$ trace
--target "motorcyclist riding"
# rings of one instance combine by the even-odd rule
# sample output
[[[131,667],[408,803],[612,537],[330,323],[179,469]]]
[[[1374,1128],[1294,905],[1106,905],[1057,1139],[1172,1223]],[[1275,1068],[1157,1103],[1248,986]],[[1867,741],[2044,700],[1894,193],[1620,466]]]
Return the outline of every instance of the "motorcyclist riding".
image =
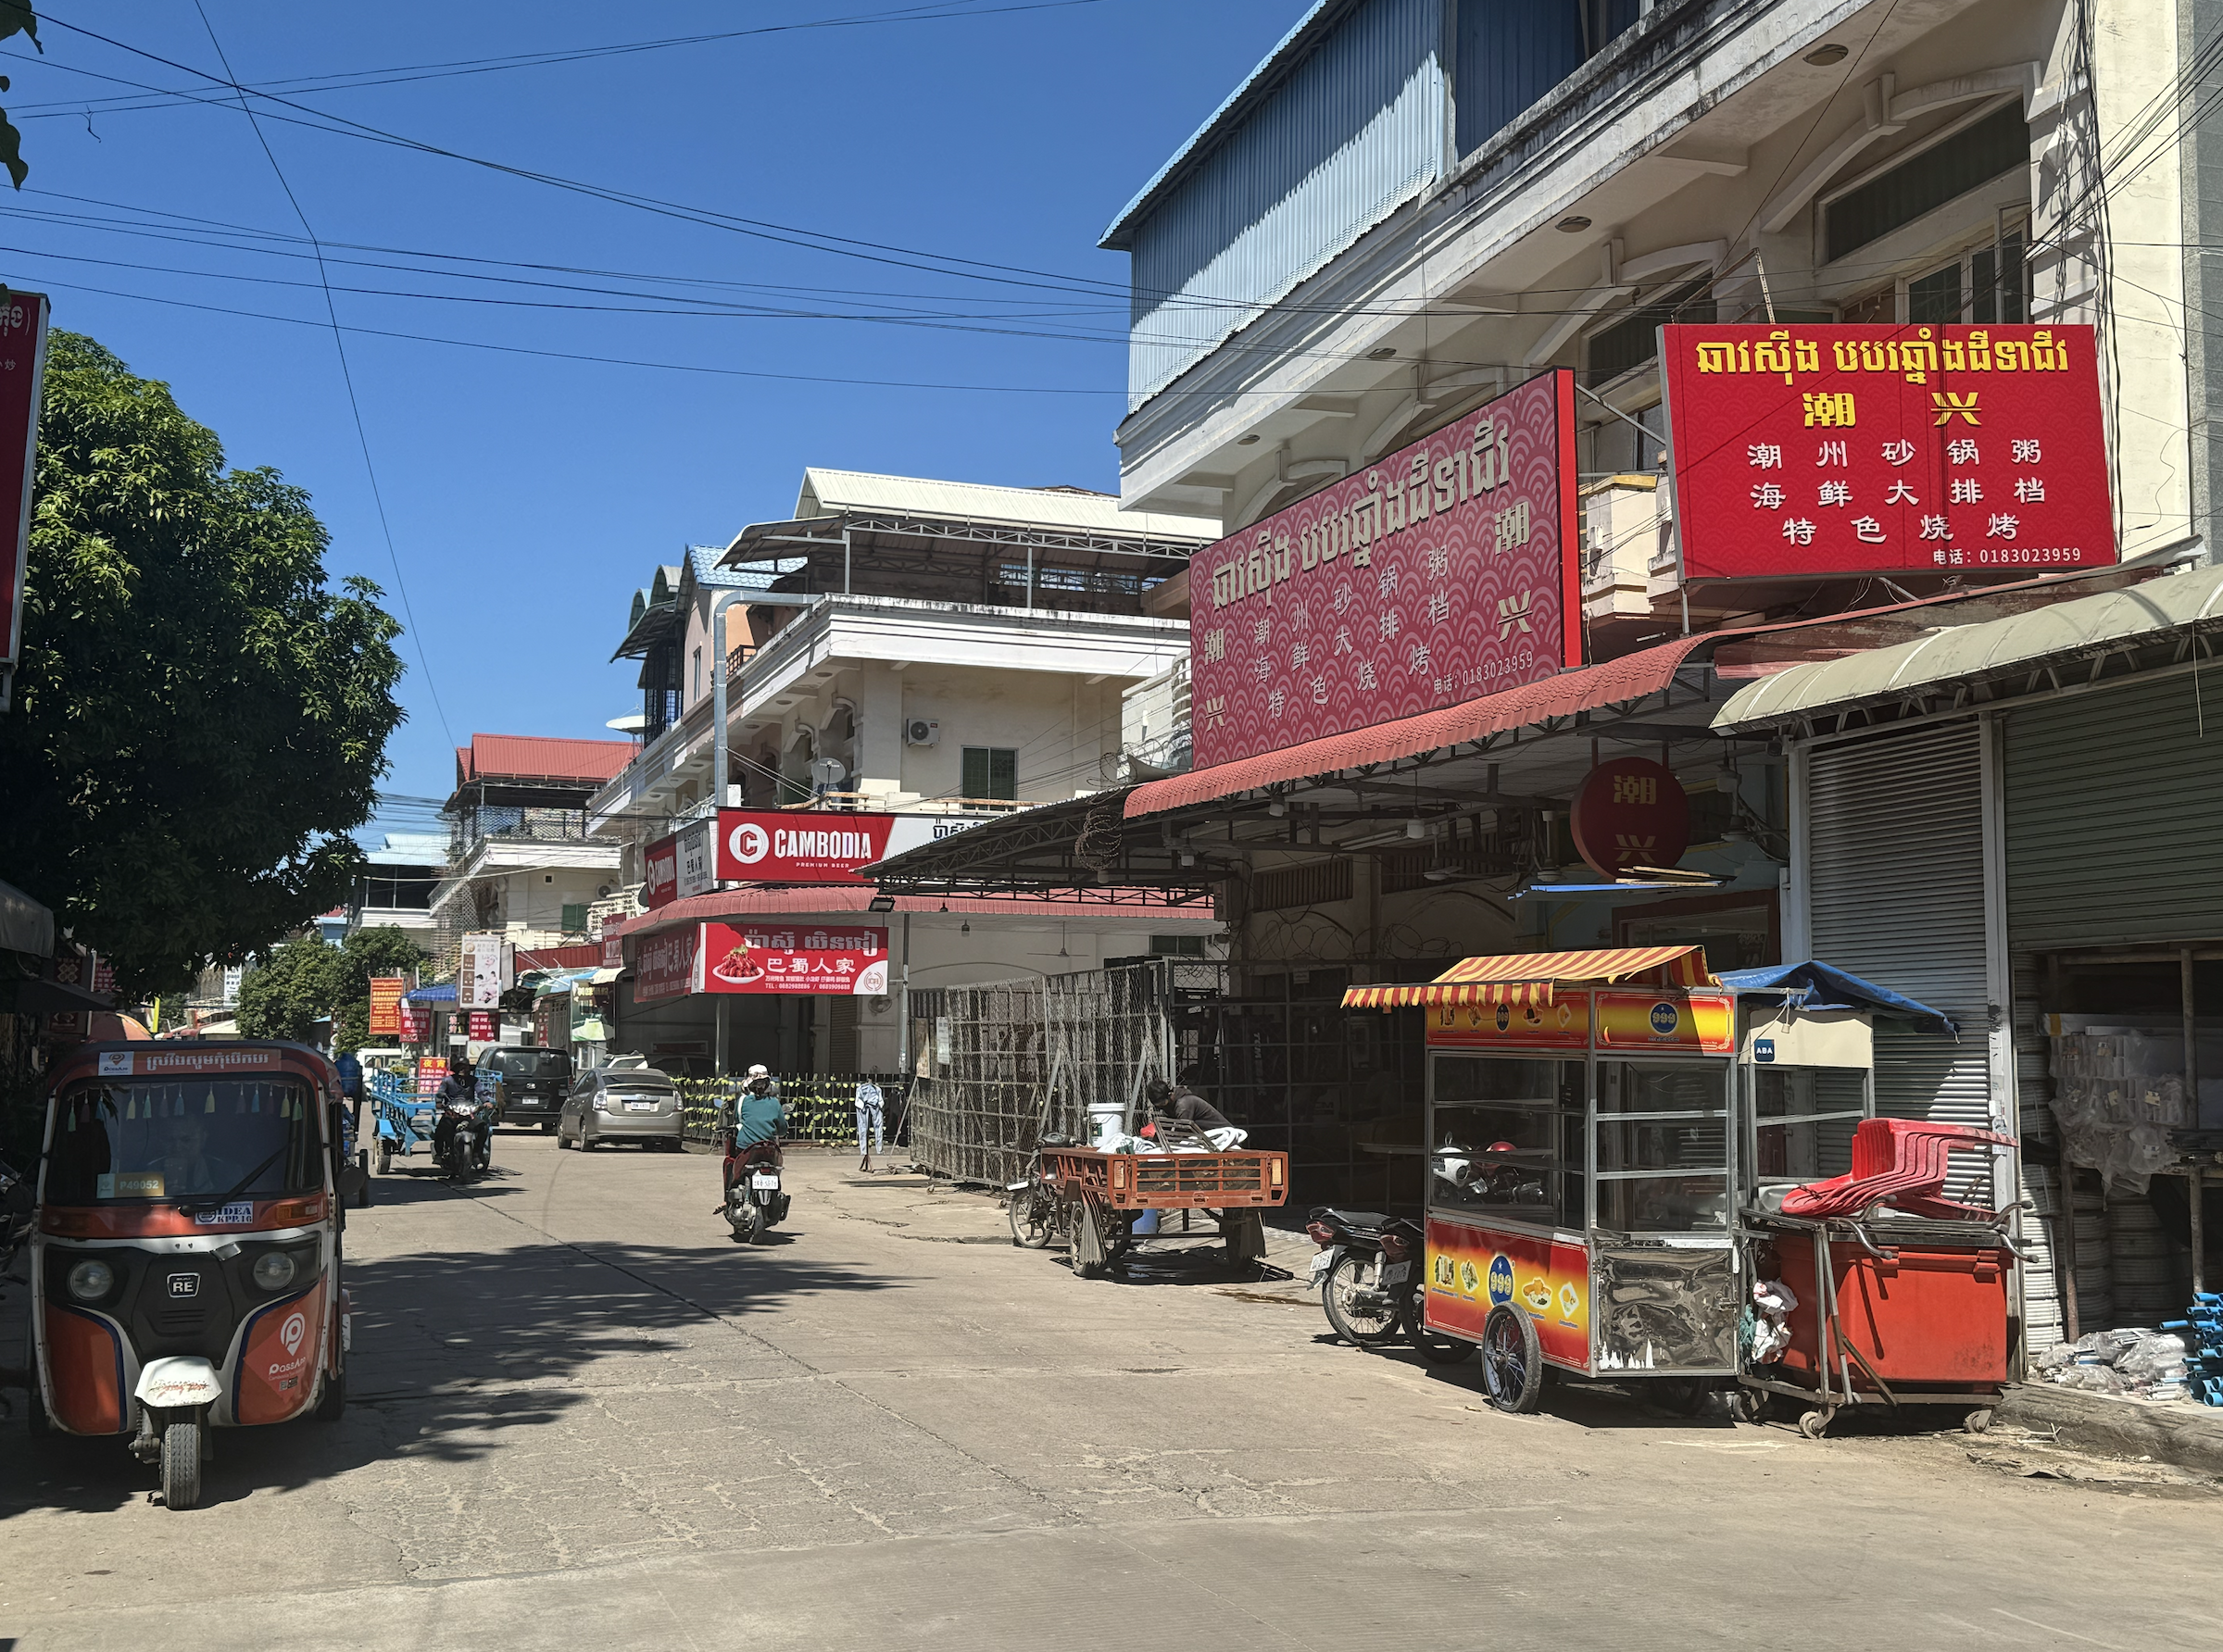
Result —
[[[433,1145],[434,1163],[445,1164],[460,1120],[457,1107],[469,1108],[476,1107],[476,1087],[474,1074],[467,1058],[451,1058],[447,1073],[435,1095],[437,1113]]]

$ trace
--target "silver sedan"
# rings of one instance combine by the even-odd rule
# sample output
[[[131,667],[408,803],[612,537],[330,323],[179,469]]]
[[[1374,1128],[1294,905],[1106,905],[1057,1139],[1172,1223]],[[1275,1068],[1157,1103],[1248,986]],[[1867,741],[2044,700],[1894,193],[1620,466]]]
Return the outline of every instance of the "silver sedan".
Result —
[[[647,1067],[608,1067],[589,1070],[577,1076],[558,1120],[558,1147],[593,1149],[608,1143],[631,1142],[675,1152],[683,1150],[684,1112],[682,1099],[668,1075]]]

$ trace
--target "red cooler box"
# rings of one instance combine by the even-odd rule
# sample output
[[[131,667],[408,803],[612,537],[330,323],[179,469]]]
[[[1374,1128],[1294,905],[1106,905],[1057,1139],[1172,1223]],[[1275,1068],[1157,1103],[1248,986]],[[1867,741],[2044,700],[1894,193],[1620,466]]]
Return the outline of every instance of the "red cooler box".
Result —
[[[2007,1272],[2013,1256],[2002,1246],[1888,1243],[1878,1236],[1878,1245],[1895,1255],[1890,1261],[1879,1258],[1854,1240],[1830,1244],[1839,1320],[1844,1337],[1885,1383],[1978,1388],[2008,1381]],[[1781,1364],[1819,1383],[1815,1365],[1819,1311],[1811,1238],[1788,1232],[1774,1238],[1782,1281],[1800,1298],[1789,1320],[1792,1342],[1779,1358]],[[1856,1389],[1876,1386],[1858,1360],[1847,1360]]]

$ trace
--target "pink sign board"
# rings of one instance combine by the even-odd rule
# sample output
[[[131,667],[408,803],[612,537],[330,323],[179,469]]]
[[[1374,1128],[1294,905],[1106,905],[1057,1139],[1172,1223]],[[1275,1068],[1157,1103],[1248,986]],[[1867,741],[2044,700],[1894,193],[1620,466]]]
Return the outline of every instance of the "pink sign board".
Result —
[[[1191,692],[1194,762],[1201,768],[1451,705],[1547,677],[1581,660],[1576,558],[1573,376],[1564,369],[1546,372],[1347,479],[1199,553],[1191,564]]]

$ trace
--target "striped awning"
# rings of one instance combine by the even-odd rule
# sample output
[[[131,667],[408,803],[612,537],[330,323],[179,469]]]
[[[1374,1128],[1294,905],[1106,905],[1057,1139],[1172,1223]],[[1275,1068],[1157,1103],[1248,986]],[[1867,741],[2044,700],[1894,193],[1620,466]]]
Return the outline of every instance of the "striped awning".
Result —
[[[1702,946],[1692,945],[1571,952],[1505,955],[1465,958],[1429,983],[1357,987],[1347,990],[1342,1001],[1345,1007],[1381,1008],[1441,1005],[1551,1004],[1554,985],[1622,982],[1641,975],[1651,976],[1654,983],[1687,988],[1719,984],[1708,970]]]

